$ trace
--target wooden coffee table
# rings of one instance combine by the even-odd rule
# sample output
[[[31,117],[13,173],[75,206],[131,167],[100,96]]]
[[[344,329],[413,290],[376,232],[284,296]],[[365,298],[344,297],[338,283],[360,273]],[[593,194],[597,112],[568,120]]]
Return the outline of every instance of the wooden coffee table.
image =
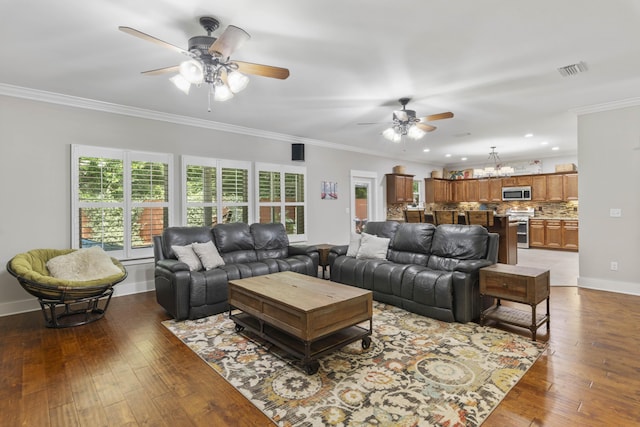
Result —
[[[317,358],[357,340],[362,340],[362,348],[370,347],[372,327],[372,292],[366,290],[292,272],[281,272],[257,277],[229,281],[229,316],[236,324],[236,331],[240,332],[246,329],[289,353],[299,360],[307,374],[315,374],[319,367]],[[357,324],[369,321],[368,329]]]

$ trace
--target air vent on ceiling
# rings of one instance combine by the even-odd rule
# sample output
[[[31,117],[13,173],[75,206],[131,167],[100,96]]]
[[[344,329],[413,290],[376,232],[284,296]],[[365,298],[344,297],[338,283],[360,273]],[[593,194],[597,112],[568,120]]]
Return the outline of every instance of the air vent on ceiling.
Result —
[[[575,75],[579,73],[586,72],[588,69],[586,64],[582,60],[578,63],[569,65],[558,68],[559,73],[564,77],[569,77]]]

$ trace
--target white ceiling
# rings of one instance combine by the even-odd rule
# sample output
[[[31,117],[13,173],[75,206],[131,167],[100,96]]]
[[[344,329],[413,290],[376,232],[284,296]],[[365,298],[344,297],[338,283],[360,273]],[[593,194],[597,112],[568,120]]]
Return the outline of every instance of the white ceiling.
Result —
[[[432,164],[459,164],[462,156],[471,164],[483,163],[493,145],[503,160],[576,155],[576,108],[640,97],[640,0],[548,0],[526,1],[500,0],[307,0],[235,0],[231,1],[175,0],[79,0],[57,1],[33,0],[7,1],[0,2],[0,58],[0,83],[140,108],[350,146],[380,154]],[[231,23],[249,32],[253,38],[232,55],[232,59],[289,68],[291,75],[286,81],[253,76],[247,89],[208,113],[205,87],[192,89],[188,97],[176,89],[165,76],[141,76],[142,71],[178,64],[185,56],[118,31],[118,26],[129,26],[186,49],[188,37],[206,34],[197,21],[203,15],[215,16],[222,23],[215,36]],[[431,123],[439,128],[421,140],[392,144],[380,135],[402,96],[413,98],[408,107],[421,116],[452,110],[455,118]],[[581,61],[587,64],[589,72],[566,78],[556,68]],[[357,125],[362,122],[381,122],[377,125]],[[522,137],[531,131],[533,138]]]

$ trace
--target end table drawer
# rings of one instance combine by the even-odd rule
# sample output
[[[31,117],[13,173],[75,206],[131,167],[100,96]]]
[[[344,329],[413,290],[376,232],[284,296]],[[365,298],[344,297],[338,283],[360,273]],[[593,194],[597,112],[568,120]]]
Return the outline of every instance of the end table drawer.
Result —
[[[481,289],[481,293],[491,294],[492,295],[498,297],[521,299],[527,299],[527,278],[523,277],[505,276],[497,274],[487,274],[485,278],[483,289]]]

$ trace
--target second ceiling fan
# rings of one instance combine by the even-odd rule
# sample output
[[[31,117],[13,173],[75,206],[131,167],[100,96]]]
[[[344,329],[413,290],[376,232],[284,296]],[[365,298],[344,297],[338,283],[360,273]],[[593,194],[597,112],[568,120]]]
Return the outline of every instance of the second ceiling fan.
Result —
[[[402,110],[397,110],[393,112],[391,127],[384,130],[382,134],[385,138],[394,142],[400,142],[403,135],[415,140],[422,138],[427,132],[431,132],[437,129],[436,127],[427,123],[433,121],[451,118],[455,115],[451,112],[445,112],[418,118],[415,111],[406,109],[406,106],[411,99],[409,98],[400,98],[398,102],[402,105]]]

